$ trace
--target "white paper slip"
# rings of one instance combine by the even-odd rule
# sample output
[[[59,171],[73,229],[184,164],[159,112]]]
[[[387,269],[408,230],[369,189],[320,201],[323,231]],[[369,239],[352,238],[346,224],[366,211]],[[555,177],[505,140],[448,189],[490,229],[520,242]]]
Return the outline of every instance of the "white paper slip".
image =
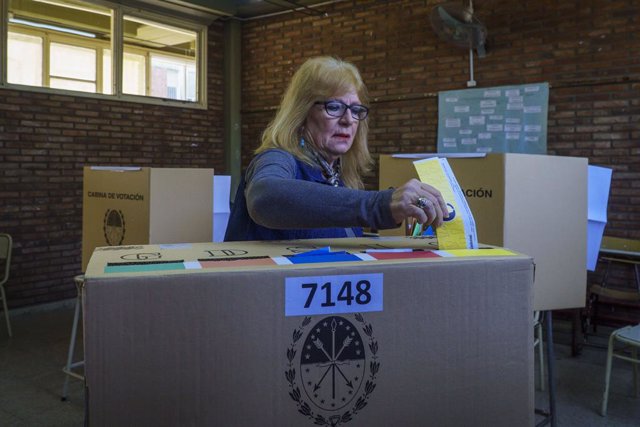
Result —
[[[472,213],[454,174],[448,163],[447,159],[436,157],[413,162],[421,181],[439,189],[449,208],[449,217],[445,219],[443,225],[435,229],[435,233],[438,240],[438,246],[440,250],[455,249],[478,249],[477,231]]]

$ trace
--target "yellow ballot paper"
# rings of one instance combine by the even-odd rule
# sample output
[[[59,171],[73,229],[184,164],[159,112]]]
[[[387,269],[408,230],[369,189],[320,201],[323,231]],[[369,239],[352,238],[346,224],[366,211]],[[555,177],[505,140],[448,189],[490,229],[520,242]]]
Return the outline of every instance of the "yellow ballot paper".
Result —
[[[446,159],[435,157],[428,159],[420,160],[413,162],[418,174],[420,181],[431,185],[439,190],[447,203],[449,211],[449,217],[444,219],[443,225],[435,229],[439,249],[443,250],[454,249],[478,249],[477,233],[474,218],[461,189]]]

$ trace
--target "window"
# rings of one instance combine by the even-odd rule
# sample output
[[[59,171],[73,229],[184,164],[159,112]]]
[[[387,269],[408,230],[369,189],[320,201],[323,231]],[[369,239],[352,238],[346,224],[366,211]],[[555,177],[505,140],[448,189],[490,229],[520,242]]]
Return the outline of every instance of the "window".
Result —
[[[184,61],[174,58],[157,55],[152,55],[151,59],[152,75],[152,84],[151,91],[152,95],[157,96],[174,99],[195,101],[196,97],[195,88],[195,64],[191,61]]]
[[[50,65],[49,69],[50,87],[90,92],[96,92],[96,58],[97,54],[95,49],[80,47],[68,44],[56,43],[51,43],[49,47],[50,49]]]
[[[63,0],[8,0],[7,56],[0,59],[7,62],[6,82],[0,84],[14,84],[107,95],[125,99],[161,99],[163,103],[177,102],[205,105],[205,52],[206,26],[131,9],[120,5],[94,4],[89,1]],[[121,58],[114,58],[112,52],[119,52]]]
[[[124,15],[124,27],[132,30],[125,32],[125,37],[131,41],[124,46],[133,46],[145,50],[144,62],[140,62],[140,58],[133,59],[136,54],[130,53],[130,59],[135,60],[137,65],[130,64],[129,68],[124,71],[125,80],[129,78],[136,81],[141,82],[140,73],[144,76],[143,81],[148,81],[149,85],[145,93],[152,96],[171,99],[196,101],[196,93],[187,94],[186,69],[196,70],[196,57],[197,33],[176,27],[167,25],[133,16]],[[125,93],[138,93],[130,92],[123,88]],[[136,90],[140,89],[136,86]]]
[[[123,65],[123,92],[125,93],[137,95],[144,95],[146,92],[146,58],[142,55],[131,53],[125,51]]]
[[[38,86],[42,85],[43,38],[26,34],[14,33],[10,32],[8,36],[8,68],[7,72],[9,82],[20,84]]]

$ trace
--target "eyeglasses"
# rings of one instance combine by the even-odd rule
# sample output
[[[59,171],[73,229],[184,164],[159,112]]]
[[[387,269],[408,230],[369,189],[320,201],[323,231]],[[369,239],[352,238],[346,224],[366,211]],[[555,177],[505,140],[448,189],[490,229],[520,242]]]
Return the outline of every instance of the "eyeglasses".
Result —
[[[341,101],[336,100],[324,101],[326,102],[319,101],[314,103],[314,105],[323,105],[326,112],[329,116],[334,117],[341,118],[345,113],[348,108],[351,114],[352,118],[356,120],[364,120],[368,115],[369,109],[363,105],[357,104],[348,105]]]

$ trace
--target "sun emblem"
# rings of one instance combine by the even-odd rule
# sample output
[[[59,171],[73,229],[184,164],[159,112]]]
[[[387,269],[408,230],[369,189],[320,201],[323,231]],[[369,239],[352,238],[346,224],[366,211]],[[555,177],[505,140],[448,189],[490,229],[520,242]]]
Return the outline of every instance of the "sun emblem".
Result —
[[[122,211],[113,209],[109,209],[105,212],[103,229],[106,242],[109,246],[117,246],[121,245],[124,239],[125,231],[125,220]]]
[[[342,316],[329,316],[321,319],[309,330],[300,348],[298,346],[306,327],[311,323],[311,317],[305,317],[299,329],[294,330],[293,341],[287,351],[288,367],[284,374],[290,386],[289,396],[296,402],[299,412],[311,420],[316,425],[338,426],[347,422],[367,405],[369,397],[375,388],[375,380],[379,370],[378,345],[373,336],[373,327],[365,321],[360,313],[354,315],[355,323]],[[299,370],[299,381],[296,375]]]

